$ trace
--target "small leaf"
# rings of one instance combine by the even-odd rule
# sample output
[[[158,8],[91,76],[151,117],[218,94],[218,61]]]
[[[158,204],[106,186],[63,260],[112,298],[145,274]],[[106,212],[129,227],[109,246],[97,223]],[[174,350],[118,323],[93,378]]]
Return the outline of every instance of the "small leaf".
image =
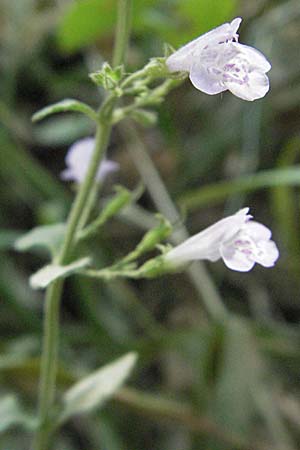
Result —
[[[65,230],[65,223],[58,223],[56,224],[36,227],[16,240],[14,246],[16,250],[21,251],[26,251],[31,249],[35,247],[43,247],[47,248],[50,252],[53,257],[55,255],[61,243],[64,236]]]
[[[107,90],[113,90],[118,87],[120,82],[124,75],[124,66],[122,65],[117,67],[113,69],[109,64],[110,63],[105,62],[102,66],[101,70],[88,75],[97,86],[101,86]]]
[[[72,263],[68,265],[63,266],[55,264],[50,264],[45,266],[33,275],[30,278],[30,284],[33,289],[45,288],[52,282],[57,279],[61,278],[65,278],[79,271],[90,264],[91,260],[88,256]]]
[[[33,418],[22,412],[16,398],[12,395],[7,395],[1,399],[0,404],[0,433],[5,431],[13,426],[17,425],[21,425],[25,428],[31,430],[35,429],[36,422]]]
[[[91,118],[93,120],[97,121],[97,115],[95,111],[85,103],[78,101],[74,99],[66,99],[56,103],[48,106],[42,109],[33,115],[32,120],[34,122],[41,120],[48,116],[56,113],[72,111],[73,112],[80,112]]]
[[[92,236],[97,233],[98,229],[103,225],[111,218],[121,211],[125,206],[139,198],[142,193],[142,187],[139,186],[135,191],[131,192],[125,188],[121,186],[116,186],[115,189],[116,193],[105,205],[99,216],[90,224],[79,233],[78,239],[84,239]]]
[[[135,121],[143,126],[148,127],[154,126],[157,122],[157,114],[156,112],[148,111],[144,109],[134,109],[130,114],[130,115]]]
[[[169,221],[159,214],[157,214],[157,218],[159,219],[160,223],[155,227],[147,232],[144,236],[140,242],[133,251],[129,253],[126,257],[121,260],[122,263],[127,262],[125,263],[131,262],[135,260],[143,254],[152,250],[170,235],[172,231],[172,227]],[[142,267],[147,267],[147,264]],[[156,268],[156,262],[155,265]],[[161,264],[158,265],[161,266]]]
[[[85,413],[97,407],[102,406],[104,402],[108,399],[118,390],[128,377],[136,362],[137,356],[135,353],[131,352],[82,379],[67,391],[64,396],[64,410],[62,414],[62,420],[79,413]]]

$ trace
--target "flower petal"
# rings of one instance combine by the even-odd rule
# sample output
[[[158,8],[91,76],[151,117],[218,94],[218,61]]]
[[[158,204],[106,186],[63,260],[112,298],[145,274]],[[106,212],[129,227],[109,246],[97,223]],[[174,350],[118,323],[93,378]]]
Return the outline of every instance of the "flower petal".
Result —
[[[271,64],[261,52],[253,47],[238,43],[232,43],[232,45],[236,47],[246,57],[251,65],[251,66],[259,68],[261,72],[268,72],[271,68]]]
[[[236,17],[238,18],[233,19],[230,24],[231,30],[233,34],[236,34],[239,27],[242,21],[242,18],[240,17]]]
[[[236,38],[236,34],[242,19],[240,18],[235,18],[232,22],[223,24],[193,40],[179,49],[167,58],[166,64],[170,72],[179,71],[190,71],[194,59],[198,56],[202,49],[208,45],[212,45]]]
[[[240,251],[236,250],[233,246],[229,246],[225,244],[222,244],[220,250],[221,256],[226,266],[231,269],[237,271],[243,272],[247,272],[251,270],[255,264],[255,261],[249,259],[248,256]]]
[[[110,173],[118,171],[120,167],[119,163],[116,162],[111,160],[105,159],[101,162],[101,163],[97,173],[97,180],[100,181],[104,179]]]
[[[95,139],[91,137],[87,137],[77,141],[73,144],[71,146],[68,151],[66,156],[65,161],[67,165],[73,165],[78,162],[79,164],[84,158],[84,160],[89,159],[93,150],[95,142]]]
[[[248,73],[249,78],[248,82],[244,84],[240,84],[233,82],[226,82],[226,85],[229,91],[238,97],[248,101],[252,101],[264,97],[269,90],[269,80],[267,76],[263,73],[255,71]]]
[[[60,175],[61,179],[64,180],[69,180],[73,179],[73,172],[70,168],[66,168],[68,169],[63,170]]]
[[[207,70],[199,62],[193,64],[190,73],[190,79],[193,85],[199,90],[205,93],[210,95],[214,95],[222,92],[228,89],[220,81],[207,72]]]
[[[262,240],[268,241],[271,238],[272,234],[271,230],[262,224],[252,220],[248,222],[247,222],[243,228],[255,242]]]
[[[87,137],[77,141],[70,148],[66,156],[65,160],[67,167],[61,174],[61,178],[64,180],[75,180],[78,184],[82,182],[88,169],[89,164],[94,148],[95,143],[95,139],[91,137]],[[101,163],[98,169],[96,177],[97,181],[103,181],[106,176],[111,172],[118,170],[119,164],[113,161],[108,160],[104,159]]]
[[[261,251],[259,253],[255,255],[255,261],[265,267],[270,267],[274,266],[274,265],[277,260],[279,256],[279,251],[274,241],[270,240],[269,241],[265,241],[259,242],[258,247]]]

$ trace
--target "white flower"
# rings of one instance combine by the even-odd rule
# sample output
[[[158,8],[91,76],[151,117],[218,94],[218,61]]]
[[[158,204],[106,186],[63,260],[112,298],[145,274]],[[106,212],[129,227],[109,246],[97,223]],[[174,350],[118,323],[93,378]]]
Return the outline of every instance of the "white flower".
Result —
[[[67,153],[65,160],[67,167],[61,174],[61,178],[64,180],[73,180],[80,184],[83,181],[89,165],[90,159],[92,155],[94,148],[95,143],[95,139],[91,137],[87,137],[77,141],[70,147]],[[119,164],[115,162],[110,160],[104,159],[101,163],[96,176],[97,181],[103,181],[108,174],[115,171],[119,169]]]
[[[245,272],[250,271],[257,262],[265,267],[272,267],[280,255],[276,245],[271,239],[271,232],[268,228],[261,224],[251,220],[252,216],[248,214],[250,208],[244,208],[233,215],[223,219],[187,240],[178,246],[169,251],[165,256],[165,260],[175,266],[193,260],[199,260],[206,259],[214,262],[221,258],[229,269]]]
[[[241,18],[236,18],[230,23],[226,23],[212,30],[187,44],[167,58],[166,64],[170,72],[179,71],[184,71],[189,72],[189,76],[192,83],[197,89],[210,95],[218,94],[226,90],[230,91],[235,95],[245,100],[251,101],[265,96],[269,89],[269,80],[266,74],[271,68],[271,64],[267,60],[263,54],[254,48],[238,43],[238,36],[237,31],[242,20]]]

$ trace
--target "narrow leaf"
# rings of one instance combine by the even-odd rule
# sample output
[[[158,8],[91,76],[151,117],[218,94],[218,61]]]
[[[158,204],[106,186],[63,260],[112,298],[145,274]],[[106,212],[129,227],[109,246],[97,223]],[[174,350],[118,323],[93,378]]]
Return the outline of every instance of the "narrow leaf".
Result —
[[[115,186],[116,194],[109,200],[108,200],[100,214],[95,220],[84,229],[80,231],[78,238],[83,239],[90,237],[97,233],[98,229],[103,225],[111,218],[117,214],[126,206],[131,202],[135,201],[142,193],[143,188],[140,185],[135,191],[131,192],[122,186]]]
[[[33,289],[45,288],[52,282],[57,279],[61,278],[65,278],[79,271],[90,264],[91,260],[89,257],[86,257],[64,266],[52,264],[45,266],[33,275],[30,278],[30,284]]]
[[[128,377],[135,363],[136,363],[137,355],[131,352],[82,379],[67,391],[64,396],[64,410],[62,414],[62,420],[79,413],[85,413],[97,407],[102,406],[104,402],[108,399],[118,390]]]
[[[255,191],[261,189],[279,186],[286,186],[291,185],[300,186],[300,166],[288,167],[290,168],[266,170],[253,175],[244,176],[232,181],[224,181],[204,186],[200,188],[186,193],[179,198],[179,202],[182,207],[191,211],[208,204],[211,205],[219,203],[234,194],[238,193]]]
[[[26,251],[36,247],[43,247],[49,250],[53,257],[54,256],[60,245],[64,236],[65,230],[65,224],[61,223],[56,224],[36,227],[16,240],[14,246],[16,250],[21,251]]]
[[[34,122],[41,120],[48,116],[56,113],[72,111],[73,112],[80,112],[91,118],[93,120],[97,121],[97,115],[95,111],[85,103],[78,101],[74,99],[66,99],[56,103],[48,106],[42,109],[33,115],[32,120]]]

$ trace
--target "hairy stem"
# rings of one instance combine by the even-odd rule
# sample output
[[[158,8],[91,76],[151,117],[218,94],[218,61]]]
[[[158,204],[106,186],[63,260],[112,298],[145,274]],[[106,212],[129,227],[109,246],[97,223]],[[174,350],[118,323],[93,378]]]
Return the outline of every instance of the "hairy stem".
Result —
[[[39,405],[39,426],[33,444],[33,450],[46,450],[49,446],[49,436],[51,432],[51,415],[54,401],[57,370],[59,326],[59,312],[60,302],[63,285],[63,281],[59,280],[51,284],[46,293],[44,324],[43,346],[41,362]],[[86,176],[78,192],[68,217],[65,237],[61,249],[55,262],[62,265],[68,262],[75,242],[75,236],[80,224],[82,216],[93,192],[93,188],[97,171],[106,150],[112,128],[111,117],[116,101],[115,97],[109,96],[99,111],[99,121],[96,132],[95,147]],[[119,0],[118,17],[114,55],[114,64],[117,65],[123,62],[129,38],[131,0]]]

